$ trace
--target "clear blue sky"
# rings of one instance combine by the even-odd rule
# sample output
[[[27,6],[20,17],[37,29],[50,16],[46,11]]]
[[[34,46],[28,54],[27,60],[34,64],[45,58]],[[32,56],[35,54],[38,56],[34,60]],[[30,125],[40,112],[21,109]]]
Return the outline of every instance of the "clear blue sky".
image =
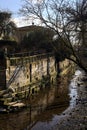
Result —
[[[14,12],[15,16],[17,14],[19,9],[21,6],[21,4],[22,0],[0,0],[0,10],[8,10],[12,11],[13,14]]]

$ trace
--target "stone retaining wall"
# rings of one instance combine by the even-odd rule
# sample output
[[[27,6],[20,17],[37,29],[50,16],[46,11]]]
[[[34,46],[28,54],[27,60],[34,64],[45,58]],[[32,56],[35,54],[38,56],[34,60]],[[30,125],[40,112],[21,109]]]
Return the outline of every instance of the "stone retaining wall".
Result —
[[[47,53],[49,54],[41,54],[29,56],[24,55],[20,56],[14,56],[6,57],[5,66],[6,67],[3,72],[3,77],[1,77],[2,81],[3,81],[4,85],[2,83],[2,86],[6,86],[3,89],[6,87],[6,92],[0,92],[3,93],[3,99],[7,104],[10,101],[15,101],[15,98],[21,99],[22,98],[28,97],[29,95],[34,94],[41,89],[47,86],[48,88],[50,85],[50,83],[55,83],[55,80],[58,72],[57,71],[57,63],[55,61],[55,56],[51,53]],[[64,75],[65,73],[65,71],[64,70],[69,67],[70,66],[70,62],[66,59],[64,61],[60,62],[59,61],[59,66],[61,71],[59,72],[62,73],[64,71]]]
[[[32,85],[33,84],[36,84],[39,83],[41,87],[42,85],[44,86],[49,79],[52,83],[55,79],[57,74],[55,62],[55,58],[53,54],[49,53],[50,54],[43,54],[31,56],[19,57],[13,57],[7,58],[7,62],[6,77],[7,88],[12,88],[13,91],[16,92],[25,90],[27,87],[25,86],[29,86],[28,87]],[[37,86],[35,85],[36,87],[37,89]],[[13,80],[12,78],[13,76]]]

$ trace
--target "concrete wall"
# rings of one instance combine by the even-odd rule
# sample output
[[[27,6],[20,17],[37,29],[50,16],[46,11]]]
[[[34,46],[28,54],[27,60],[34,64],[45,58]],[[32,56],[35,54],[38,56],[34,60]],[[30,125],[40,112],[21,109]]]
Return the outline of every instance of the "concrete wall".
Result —
[[[49,53],[50,54],[44,54],[34,55],[30,56],[30,55],[15,56],[6,57],[6,60],[3,61],[2,68],[0,72],[0,89],[5,89],[5,93],[1,92],[3,96],[4,104],[6,104],[11,101],[16,101],[14,100],[24,98],[28,96],[36,93],[41,89],[45,87],[49,87],[50,83],[55,83],[55,80],[58,73],[57,66],[57,65],[55,62],[55,58],[53,54]],[[59,75],[63,74],[64,76],[70,70],[69,68],[70,64],[69,60],[65,59],[64,61],[60,62],[59,63],[60,73]],[[4,64],[4,68],[3,66]]]
[[[68,59],[64,59],[66,60],[59,62],[60,70],[62,71],[66,69],[68,66],[69,68],[70,62]]]
[[[13,91],[16,92],[24,90],[27,88],[31,87],[31,85],[37,88],[38,88],[37,86],[41,87],[41,85],[45,85],[48,79],[49,80],[53,82],[55,80],[57,73],[55,66],[55,56],[54,58],[53,54],[39,54],[41,55],[27,56],[17,57],[13,57],[7,58],[7,63],[6,74],[6,78],[7,88],[12,88]],[[36,85],[37,84],[39,85]],[[32,88],[33,90],[33,87]]]

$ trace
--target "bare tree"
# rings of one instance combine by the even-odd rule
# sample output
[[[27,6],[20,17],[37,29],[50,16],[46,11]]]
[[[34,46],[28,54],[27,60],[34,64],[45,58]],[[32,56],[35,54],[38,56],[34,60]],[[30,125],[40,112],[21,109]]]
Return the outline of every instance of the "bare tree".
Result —
[[[24,2],[22,7],[20,10],[21,14],[29,18],[30,15],[35,16],[43,22],[46,27],[48,27],[53,30],[60,40],[60,46],[62,45],[61,43],[68,48],[68,49],[72,54],[72,56],[67,56],[66,54],[66,57],[74,62],[81,68],[86,72],[87,72],[86,64],[84,62],[83,57],[84,57],[83,53],[80,52],[82,51],[77,51],[77,49],[81,49],[82,46],[86,47],[87,45],[86,41],[87,31],[87,1],[85,0],[71,0],[73,1],[67,0],[23,0]],[[56,53],[58,52],[58,50],[53,41],[53,46]],[[56,43],[58,41],[57,39]],[[80,39],[79,37],[80,35]],[[59,42],[58,43],[59,45]]]

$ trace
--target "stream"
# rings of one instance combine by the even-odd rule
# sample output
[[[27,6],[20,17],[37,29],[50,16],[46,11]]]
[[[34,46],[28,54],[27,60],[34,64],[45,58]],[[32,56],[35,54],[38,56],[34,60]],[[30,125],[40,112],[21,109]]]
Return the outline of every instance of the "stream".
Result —
[[[59,122],[63,115],[63,113],[75,107],[76,103],[76,98],[78,97],[77,88],[77,82],[78,76],[82,73],[78,70],[77,70],[72,78],[73,79],[69,81],[70,77],[68,76],[60,78],[59,78],[57,83],[51,85],[50,87],[48,86],[44,89],[43,89],[39,92],[33,95],[25,101],[23,101],[27,103],[25,104],[30,104],[31,107],[23,110],[19,112],[6,114],[0,114],[0,130],[50,130]]]

